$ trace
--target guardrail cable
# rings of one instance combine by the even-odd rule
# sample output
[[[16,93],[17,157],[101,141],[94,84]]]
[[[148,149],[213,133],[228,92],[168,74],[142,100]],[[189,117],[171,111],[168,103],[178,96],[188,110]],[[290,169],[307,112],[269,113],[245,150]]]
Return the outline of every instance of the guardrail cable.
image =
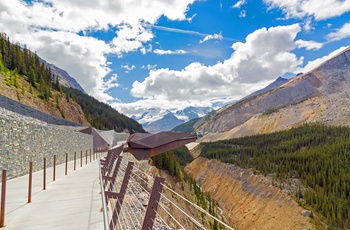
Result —
[[[221,224],[228,228],[229,229],[234,230],[233,228],[229,226],[225,223],[209,213],[207,211],[196,204],[192,202],[187,199],[170,188],[164,184],[163,185],[164,189],[165,188],[174,194],[188,203],[193,206],[200,211],[204,213],[217,221]],[[161,193],[162,197],[166,197],[162,194]]]
[[[175,221],[177,225],[181,227],[183,229],[185,229],[176,218],[172,215],[171,214],[163,205],[162,202],[158,202],[159,206]],[[160,217],[159,213],[157,211],[158,216]],[[166,223],[164,220],[163,221]],[[167,226],[169,227],[168,224]]]
[[[176,229],[185,229],[183,218],[190,220],[198,229],[206,229],[203,222],[197,220],[190,214],[189,214],[181,207],[184,203],[179,201],[183,201],[189,204],[201,213],[213,219],[228,229],[233,230],[234,229],[196,204],[192,202],[172,189],[164,183],[160,183],[163,189],[169,191],[170,193],[159,192],[155,193],[151,191],[155,183],[158,179],[147,174],[135,164],[130,172],[128,184],[126,188],[123,201],[114,196],[104,196],[104,190],[109,187],[109,193],[115,193],[119,194],[128,167],[129,157],[123,157],[120,162],[117,174],[113,173],[116,166],[116,160],[110,163],[109,169],[104,171],[104,175],[110,177],[103,180],[100,174],[102,199],[105,199],[104,203],[103,212],[105,219],[105,223],[111,221],[105,229],[110,230],[109,226],[114,229],[141,229],[145,223],[146,213],[150,210],[154,211],[154,218],[152,221],[154,229],[173,229],[177,225]],[[156,194],[160,194],[160,200],[156,200],[156,208],[152,209],[153,206],[149,206],[150,198]],[[114,211],[118,214],[115,219],[111,218]],[[116,176],[114,182],[110,179],[113,175]],[[110,211],[108,213],[108,207],[110,207]],[[116,210],[118,206],[120,209]]]

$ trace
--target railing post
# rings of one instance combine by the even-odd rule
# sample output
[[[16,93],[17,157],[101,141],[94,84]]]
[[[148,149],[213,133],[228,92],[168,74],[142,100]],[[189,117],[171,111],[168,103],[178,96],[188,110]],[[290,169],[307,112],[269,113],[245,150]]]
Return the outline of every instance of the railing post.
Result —
[[[65,166],[65,175],[69,174],[68,173],[68,153],[66,153],[66,157]]]
[[[117,196],[117,199],[116,206],[114,209],[112,217],[110,224],[110,229],[114,229],[114,223],[117,223],[119,214],[123,203],[124,198],[127,188],[131,175],[133,166],[134,164],[133,162],[129,162],[127,166],[122,184],[120,190],[120,192],[116,194],[117,193],[112,193],[107,191],[105,192],[107,197],[112,196]]]
[[[89,152],[90,154],[90,163],[92,159],[91,154],[91,148]]]
[[[46,158],[43,158],[43,190],[46,190]]]
[[[156,213],[158,206],[160,200],[161,194],[165,180],[165,178],[156,177],[154,181],[154,182],[151,195],[149,201],[143,223],[142,230],[148,230],[153,228],[154,221],[157,213]]]
[[[74,152],[74,172],[76,169],[76,152]]]
[[[28,203],[31,203],[32,185],[32,176],[33,164],[31,161],[29,164],[29,179],[28,194]]]
[[[6,175],[7,171],[8,170],[4,169],[2,171],[2,180],[1,197],[1,201],[0,218],[0,228],[4,227],[5,226],[4,221],[5,223],[5,214],[6,190]]]
[[[82,167],[82,152],[81,150],[80,157],[80,167]]]
[[[121,165],[122,157],[123,156],[119,156],[116,158],[118,158],[117,160],[111,176],[105,175],[102,176],[103,180],[104,179],[106,180],[102,182],[100,182],[104,184],[104,187],[106,187],[107,191],[112,191],[113,188],[116,180],[116,178],[118,174],[120,165]],[[104,170],[103,171],[101,166],[101,171],[104,175],[107,171],[109,175],[110,168],[108,168]],[[107,188],[108,182],[108,181],[110,182],[108,187]]]
[[[87,158],[87,149],[86,151],[86,166],[88,161]]]
[[[53,168],[53,181],[55,181],[56,175],[56,155],[54,155]]]

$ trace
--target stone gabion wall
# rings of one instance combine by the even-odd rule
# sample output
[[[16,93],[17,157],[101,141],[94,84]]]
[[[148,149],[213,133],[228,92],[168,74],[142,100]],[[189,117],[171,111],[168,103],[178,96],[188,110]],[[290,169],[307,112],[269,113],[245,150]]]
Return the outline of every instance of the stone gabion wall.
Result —
[[[60,126],[50,125],[32,118],[22,116],[0,108],[0,166],[7,169],[7,177],[8,179],[28,174],[29,166],[29,162],[33,161],[33,171],[37,171],[43,169],[43,159],[45,156],[47,167],[52,167],[53,163],[54,155],[56,155],[56,165],[61,164],[65,162],[66,153],[68,153],[68,159],[73,160],[75,151],[79,160],[81,152],[84,158],[87,150],[89,155],[92,154],[93,143],[92,136],[78,132],[79,128],[75,127]]]

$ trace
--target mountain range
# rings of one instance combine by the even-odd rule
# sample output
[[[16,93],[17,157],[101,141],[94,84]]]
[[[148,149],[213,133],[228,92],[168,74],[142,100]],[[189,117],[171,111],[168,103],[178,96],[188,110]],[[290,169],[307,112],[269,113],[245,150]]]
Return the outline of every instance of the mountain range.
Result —
[[[153,133],[164,131],[181,131],[183,128],[175,128],[191,120],[191,124],[193,123],[193,119],[197,119],[203,117],[214,110],[233,103],[233,100],[225,103],[216,103],[211,107],[196,107],[190,106],[184,109],[171,111],[169,110],[157,108],[152,108],[145,112],[140,116],[132,116],[131,118],[137,121],[142,124],[143,128],[147,131]],[[266,87],[255,92],[250,95],[251,96],[259,94],[267,91],[277,87],[283,84],[289,80],[281,77],[278,77],[277,79]],[[187,128],[185,132],[188,132]]]
[[[175,127],[184,123],[187,121],[197,118],[202,117],[214,109],[210,107],[193,107],[191,106],[184,109],[171,111],[166,109],[156,108],[150,108],[140,116],[132,116],[131,118],[142,124],[143,128],[147,131],[151,133],[156,133],[164,131],[168,131]]]
[[[209,114],[198,120],[193,126],[193,130],[204,135],[203,141],[210,141],[272,132],[291,128],[307,122],[320,122],[329,125],[350,125],[350,108],[348,105],[350,82],[350,46],[342,52],[326,61],[314,69],[306,73],[297,76],[275,87],[259,93],[255,93]]]

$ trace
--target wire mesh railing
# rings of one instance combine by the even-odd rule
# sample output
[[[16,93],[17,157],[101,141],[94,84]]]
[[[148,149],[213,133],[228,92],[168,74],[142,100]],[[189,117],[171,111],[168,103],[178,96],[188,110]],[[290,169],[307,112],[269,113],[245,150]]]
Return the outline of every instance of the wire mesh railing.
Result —
[[[218,229],[233,229],[218,216],[211,213],[188,199],[183,195],[176,191],[165,183],[165,179],[155,176],[151,176],[139,167],[139,162],[129,157],[128,153],[123,153],[121,148],[117,150],[109,151],[105,159],[100,161],[100,176],[104,219],[105,223],[105,229],[155,229],[159,230],[178,229],[216,229],[214,222]],[[213,222],[207,221],[209,218]]]

